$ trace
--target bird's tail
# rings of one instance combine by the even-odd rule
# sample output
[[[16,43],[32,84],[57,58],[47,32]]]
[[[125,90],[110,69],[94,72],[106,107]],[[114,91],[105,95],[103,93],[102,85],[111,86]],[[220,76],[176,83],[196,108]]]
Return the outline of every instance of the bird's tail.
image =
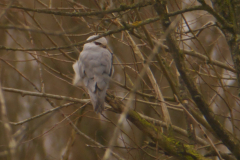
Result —
[[[103,90],[101,90],[97,88],[94,93],[89,90],[88,91],[88,92],[90,96],[93,107],[95,112],[98,113],[102,113],[102,112],[104,109],[104,105],[106,93],[107,88]]]

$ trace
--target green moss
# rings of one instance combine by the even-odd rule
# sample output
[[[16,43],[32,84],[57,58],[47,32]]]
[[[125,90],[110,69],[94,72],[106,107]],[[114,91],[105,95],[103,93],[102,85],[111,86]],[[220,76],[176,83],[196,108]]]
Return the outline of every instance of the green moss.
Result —
[[[147,127],[151,128],[156,132],[158,132],[157,128],[155,127],[149,122],[140,116],[137,112],[133,111],[129,111],[129,115],[130,113],[132,117],[133,115],[138,121],[139,119],[139,122],[144,126],[142,127]]]
[[[131,24],[134,26],[139,26],[137,25],[141,24],[142,21],[136,21]]]
[[[141,117],[138,113],[132,110],[130,110],[128,114],[128,117],[132,123],[134,123],[139,129],[148,134],[155,143],[159,143],[157,144],[166,152],[171,155],[176,157],[180,159],[189,160],[206,160],[206,158],[205,158],[198,153],[194,148],[193,146],[184,144],[181,142],[177,140],[172,137],[165,136],[164,134],[157,130],[157,129],[153,124],[149,122],[145,119]]]

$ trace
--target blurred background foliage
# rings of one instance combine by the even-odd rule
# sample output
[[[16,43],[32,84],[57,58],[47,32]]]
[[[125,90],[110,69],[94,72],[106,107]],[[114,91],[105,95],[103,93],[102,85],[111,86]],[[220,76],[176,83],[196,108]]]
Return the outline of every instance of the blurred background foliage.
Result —
[[[57,159],[72,160],[86,160],[101,159],[110,141],[117,122],[120,115],[108,110],[101,115],[96,114],[90,104],[83,108],[79,109],[84,103],[73,103],[66,107],[41,115],[44,112],[73,101],[60,96],[72,97],[81,100],[90,98],[82,87],[76,87],[71,84],[73,75],[72,64],[76,61],[83,46],[77,44],[85,41],[90,35],[107,33],[130,25],[134,26],[149,18],[153,18],[158,16],[154,8],[154,1],[148,0],[34,0],[0,0],[0,43],[1,47],[0,54],[0,78],[7,114],[1,114],[2,121],[8,121],[10,128],[8,133],[3,123],[0,124],[0,159],[53,160]],[[152,43],[159,42],[165,44],[165,32],[162,27],[160,20],[139,27],[126,29],[116,33],[107,35],[108,45],[114,56],[113,63],[115,71],[108,91],[117,97],[121,98],[123,103],[127,103],[129,96],[129,89],[133,88],[137,78],[142,79],[136,91],[155,97],[151,98],[138,94],[134,94],[134,103],[129,107],[142,114],[160,121],[164,121],[162,109],[157,97],[155,87],[159,87],[166,101],[172,125],[179,127],[187,131],[189,125],[193,127],[194,135],[202,138],[206,145],[210,144],[197,124],[187,116],[177,100],[162,69],[154,57],[148,64],[153,74],[158,86],[153,86],[147,74],[141,75],[145,61],[153,52]],[[208,61],[195,56],[185,55],[185,59],[189,74],[193,79],[219,121],[228,130],[239,138],[239,114],[240,112],[236,74],[223,67],[209,65]],[[183,50],[192,50],[204,56],[206,52],[212,60],[221,62],[230,68],[235,68],[226,38],[222,31],[216,25],[216,19],[206,11],[197,10],[183,13],[177,23],[172,32],[175,36],[179,48]],[[151,142],[150,138],[129,121],[125,120],[112,150],[125,159],[145,160],[156,159],[165,159],[174,158],[157,148],[146,144]],[[170,52],[160,49],[159,54],[163,63],[171,78],[179,88],[183,86]],[[178,140],[187,144],[192,144],[197,151],[203,155],[209,152],[208,148],[200,148],[204,146],[188,136],[173,132],[167,134],[166,128],[158,127],[159,130],[163,130],[166,135],[171,134]],[[199,5],[196,0],[168,0],[167,5],[169,13]],[[215,144],[217,150],[223,153],[229,153],[229,151],[213,133],[203,127],[207,135]],[[123,11],[118,12],[85,16],[74,16],[63,14],[68,13],[74,14],[113,10],[122,6]],[[82,136],[77,134],[70,123],[69,119],[85,134],[106,147],[99,147]],[[188,101],[188,106],[197,112],[202,117],[200,113],[188,92],[185,90],[183,98]],[[136,4],[148,3],[147,5],[125,10],[123,6],[129,6]],[[133,44],[129,38],[131,38],[142,54],[143,59],[135,52]],[[9,145],[12,141],[15,142],[13,153]],[[171,21],[177,20],[176,16],[171,16]],[[44,93],[54,95],[58,98],[46,95]],[[21,94],[14,89],[23,90]],[[25,91],[32,92],[26,96]],[[205,1],[211,6],[211,1]],[[35,93],[42,93],[41,97]],[[109,159],[115,159],[112,155]],[[147,39],[147,34],[151,40]],[[215,154],[212,158],[217,158]]]

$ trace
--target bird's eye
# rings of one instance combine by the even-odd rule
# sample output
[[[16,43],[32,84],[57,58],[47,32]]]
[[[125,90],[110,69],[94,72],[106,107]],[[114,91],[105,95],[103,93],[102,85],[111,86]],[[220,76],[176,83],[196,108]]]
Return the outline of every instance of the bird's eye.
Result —
[[[102,44],[98,42],[94,42],[96,46],[97,45],[101,45]]]

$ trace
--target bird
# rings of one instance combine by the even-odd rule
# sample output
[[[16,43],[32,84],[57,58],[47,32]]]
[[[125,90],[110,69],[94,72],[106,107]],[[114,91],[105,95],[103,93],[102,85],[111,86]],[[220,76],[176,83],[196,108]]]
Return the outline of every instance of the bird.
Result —
[[[73,80],[73,85],[78,86],[83,86],[87,90],[89,95],[95,112],[97,113],[101,113],[104,109],[104,105],[106,94],[106,92],[108,88],[110,79],[113,73],[113,68],[112,64],[113,60],[113,53],[110,52],[107,48],[107,41],[105,37],[101,37],[101,38],[95,40],[91,42],[87,43],[84,44],[83,49],[79,56],[78,61],[76,61],[73,65],[73,69],[75,73]],[[98,37],[98,35],[93,35],[89,37],[86,39],[89,40]]]

